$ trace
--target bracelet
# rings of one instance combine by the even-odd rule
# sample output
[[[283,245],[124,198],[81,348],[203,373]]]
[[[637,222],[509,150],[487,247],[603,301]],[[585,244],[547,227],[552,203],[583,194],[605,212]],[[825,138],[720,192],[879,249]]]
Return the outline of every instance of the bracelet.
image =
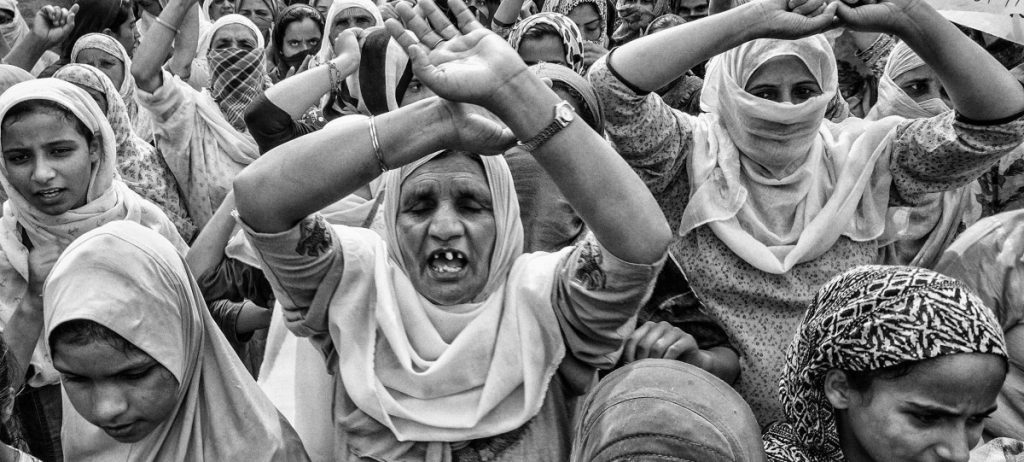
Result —
[[[375,117],[370,115],[369,122],[369,129],[371,141],[375,155],[382,173],[386,173],[389,169],[383,159],[383,154],[380,146],[375,124]]]
[[[341,86],[344,81],[341,71],[337,67],[330,59],[326,63],[329,70],[331,91],[337,93],[341,93]]]
[[[180,33],[179,29],[176,28],[167,22],[163,20],[158,16],[156,17],[155,18],[155,22],[165,27],[175,33],[175,35],[179,34]]]

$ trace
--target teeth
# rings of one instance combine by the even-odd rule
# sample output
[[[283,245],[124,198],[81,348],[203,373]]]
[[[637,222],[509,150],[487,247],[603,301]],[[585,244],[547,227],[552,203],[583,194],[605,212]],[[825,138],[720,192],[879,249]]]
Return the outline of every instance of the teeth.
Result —
[[[450,261],[454,259],[452,252],[451,253],[450,251],[445,253],[445,258]]]

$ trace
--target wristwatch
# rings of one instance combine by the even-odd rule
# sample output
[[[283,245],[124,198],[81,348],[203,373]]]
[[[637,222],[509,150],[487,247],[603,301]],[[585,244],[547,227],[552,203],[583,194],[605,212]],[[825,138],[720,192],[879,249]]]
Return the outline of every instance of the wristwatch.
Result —
[[[524,142],[520,140],[517,144],[518,147],[528,152],[534,151],[567,126],[575,119],[575,111],[569,102],[563,101],[554,106],[554,120],[531,139]]]

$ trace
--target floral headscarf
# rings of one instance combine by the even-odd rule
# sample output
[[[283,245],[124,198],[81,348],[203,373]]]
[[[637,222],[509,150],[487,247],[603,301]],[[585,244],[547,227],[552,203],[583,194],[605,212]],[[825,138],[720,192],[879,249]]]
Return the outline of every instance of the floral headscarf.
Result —
[[[608,22],[609,18],[607,9],[608,5],[606,1],[602,0],[559,0],[545,2],[542,12],[552,12],[561,14],[568,17],[571,11],[580,5],[587,4],[592,4],[598,12],[598,16],[601,23],[601,33],[596,42],[604,47],[608,47]]]
[[[763,437],[770,462],[844,462],[833,409],[824,394],[823,385],[825,374],[832,369],[863,372],[949,355],[968,353],[995,354],[1005,358],[1007,354],[1002,331],[993,314],[976,295],[960,282],[926,269],[895,266],[861,266],[836,277],[817,292],[789,349],[779,390],[787,421],[774,424]]]
[[[517,23],[509,34],[508,41],[514,49],[518,50],[525,33],[540,24],[548,24],[557,30],[562,40],[565,49],[566,61],[575,72],[582,75],[585,71],[583,41],[581,32],[574,22],[563,14],[550,12],[542,12],[531,16]]]

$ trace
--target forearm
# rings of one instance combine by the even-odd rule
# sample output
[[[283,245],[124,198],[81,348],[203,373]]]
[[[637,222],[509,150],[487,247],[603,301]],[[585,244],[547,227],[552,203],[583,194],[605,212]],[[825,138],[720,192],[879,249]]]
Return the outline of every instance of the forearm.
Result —
[[[635,263],[653,263],[662,258],[671,237],[667,221],[648,189],[610,144],[577,117],[571,124],[533,152],[535,158],[555,181],[566,198],[606,249],[618,258]],[[553,108],[561,99],[537,77],[530,72],[523,72],[512,79],[498,95],[501,107],[493,109],[520,139],[532,138],[551,122]]]
[[[991,56],[925,2],[919,2],[908,13],[909,18],[904,29],[896,32],[937,74],[952,101],[957,112],[969,119],[979,121],[997,120],[1012,116],[1024,110],[1024,87]]]
[[[294,118],[301,116],[306,110],[317,104],[321,97],[331,91],[331,71],[328,65],[322,65],[297,74],[280,82],[265,91],[266,98]],[[358,63],[344,58],[336,58],[332,61],[341,73],[341,78],[349,77],[358,67]]]
[[[503,0],[499,5],[492,20],[502,25],[513,25],[517,21],[524,2],[524,0]]]
[[[191,72],[191,65],[196,56],[199,36],[199,6],[194,6],[190,8],[185,16],[175,40],[174,48],[170,63],[170,71],[184,80],[187,80]],[[160,27],[158,24],[153,27]]]
[[[43,327],[43,309],[40,297],[27,294],[12,314],[3,329],[3,337],[13,358],[12,364],[16,364],[20,370],[9,375],[19,381],[24,378],[36,345]],[[11,383],[15,390],[20,389],[22,383]]]
[[[6,64],[18,67],[30,72],[48,48],[48,44],[31,33],[26,35],[14,45],[2,61]]]
[[[152,93],[163,84],[162,77],[162,67],[166,58],[169,54],[176,34],[171,29],[162,24],[154,24],[147,32],[135,54],[131,69],[132,74],[136,80],[138,87],[147,92]],[[177,0],[172,0],[161,12],[159,19],[174,28],[179,28],[182,22],[188,13],[189,6]]]
[[[234,193],[230,191],[213,216],[203,229],[192,245],[187,255],[186,260],[193,274],[198,276],[204,274],[211,269],[224,258],[225,250],[235,228],[235,219],[230,215],[235,206]]]
[[[714,56],[760,36],[764,33],[760,27],[763,23],[756,2],[745,4],[725,12],[669,29],[664,33],[654,34],[634,40],[618,48],[612,56],[609,64],[617,70],[625,80],[643,90],[653,91],[663,87],[684,74],[690,69]]]
[[[701,364],[698,366],[729,384],[734,383],[739,374],[739,363],[737,353],[728,347],[713,347],[707,350],[699,350]]]
[[[234,182],[235,198],[239,214],[248,226],[259,233],[273,233],[288,230],[305,217],[350,194],[380,175],[381,171],[371,140],[367,119],[351,118],[336,122],[321,130],[299,138],[274,149],[257,160],[240,173]],[[384,162],[390,168],[397,168],[443,148],[447,130],[438,122],[444,119],[436,99],[429,99],[376,117],[376,129]]]

